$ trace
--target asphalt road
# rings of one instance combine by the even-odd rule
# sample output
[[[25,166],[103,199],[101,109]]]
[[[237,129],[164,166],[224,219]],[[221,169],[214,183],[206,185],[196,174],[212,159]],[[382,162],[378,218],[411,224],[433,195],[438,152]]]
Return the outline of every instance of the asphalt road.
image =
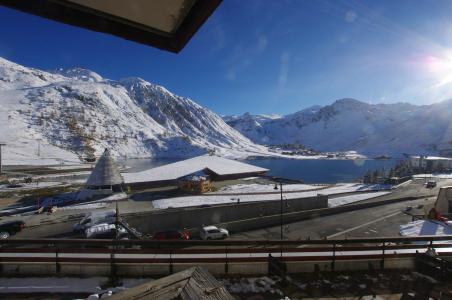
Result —
[[[323,239],[359,237],[394,237],[399,236],[399,225],[408,223],[412,220],[412,216],[402,212],[408,207],[412,207],[410,214],[423,214],[433,206],[437,196],[440,186],[452,185],[452,180],[440,180],[437,187],[433,189],[427,189],[424,185],[424,180],[417,180],[407,185],[395,190],[393,193],[379,197],[362,201],[365,202],[414,196],[425,196],[425,198],[409,201],[405,201],[364,209],[311,219],[289,224],[283,225],[283,239]],[[233,239],[280,239],[280,226],[271,227],[237,234],[231,237]]]
[[[427,200],[423,199],[411,201],[406,201],[343,213],[311,219],[289,224],[283,225],[283,239],[314,239],[335,238],[335,239],[355,237],[377,237],[399,236],[399,225],[407,223],[411,221],[412,217],[403,213],[407,206],[415,206],[419,205],[431,206],[434,202],[434,197]],[[236,234],[231,237],[233,239],[280,239],[280,226],[273,227]]]

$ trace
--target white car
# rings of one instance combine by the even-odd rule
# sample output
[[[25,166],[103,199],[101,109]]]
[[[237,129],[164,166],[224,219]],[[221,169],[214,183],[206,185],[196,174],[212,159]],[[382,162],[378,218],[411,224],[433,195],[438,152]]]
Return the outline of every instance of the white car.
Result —
[[[84,218],[81,219],[78,223],[74,224],[73,229],[74,232],[78,232],[82,233],[83,232],[88,228],[93,226],[97,224],[104,223],[113,224],[116,220],[116,211],[114,210],[106,210],[102,211],[97,211],[86,214]]]
[[[117,229],[115,224],[102,223],[90,227],[86,229],[85,234],[86,238],[91,239],[124,239],[128,237],[128,234],[125,228],[119,225]]]
[[[222,228],[218,228],[215,226],[205,226],[207,227],[203,227],[200,231],[200,236],[203,240],[218,239],[223,239],[229,237],[229,233],[228,230]]]

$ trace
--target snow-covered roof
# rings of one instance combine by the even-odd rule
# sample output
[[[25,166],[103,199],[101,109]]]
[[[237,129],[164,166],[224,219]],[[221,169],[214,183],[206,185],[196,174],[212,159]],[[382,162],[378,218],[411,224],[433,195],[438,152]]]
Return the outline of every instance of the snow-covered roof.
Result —
[[[237,174],[256,173],[267,172],[268,169],[263,168],[237,161],[215,156],[204,155],[173,163],[136,173],[123,173],[124,181],[126,183],[147,182],[169,180],[173,180],[207,169],[219,175],[228,175]]]
[[[423,156],[422,158],[425,160],[452,160],[452,158],[445,157],[431,156]],[[418,156],[411,156],[412,159],[419,159],[422,157]]]
[[[108,149],[105,149],[104,153],[98,160],[92,172],[87,181],[86,186],[105,186],[121,184],[123,183],[123,179],[115,162]]]

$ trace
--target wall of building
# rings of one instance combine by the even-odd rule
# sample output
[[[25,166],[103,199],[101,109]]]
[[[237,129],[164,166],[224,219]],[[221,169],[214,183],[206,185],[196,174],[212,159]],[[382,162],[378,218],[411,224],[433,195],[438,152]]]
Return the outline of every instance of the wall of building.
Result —
[[[417,156],[413,156],[409,158],[410,165],[411,167],[416,169],[417,168],[423,168],[421,169],[430,168],[436,169],[440,167],[448,169],[452,169],[452,158],[442,157]]]

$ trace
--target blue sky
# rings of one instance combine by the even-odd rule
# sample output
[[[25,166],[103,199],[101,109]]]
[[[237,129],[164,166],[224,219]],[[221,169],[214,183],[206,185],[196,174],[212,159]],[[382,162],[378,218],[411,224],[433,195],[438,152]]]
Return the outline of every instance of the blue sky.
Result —
[[[349,0],[292,0],[225,0],[184,49],[177,55],[107,35],[69,26],[0,7],[0,56],[24,65],[45,69],[80,66],[93,70],[107,78],[116,79],[131,76],[137,76],[162,85],[177,94],[188,97],[220,114],[263,113],[287,114],[317,104],[326,105],[340,98],[350,97],[373,103],[411,102],[417,104],[428,104],[450,98],[452,91],[452,0],[438,0],[357,1]]]

